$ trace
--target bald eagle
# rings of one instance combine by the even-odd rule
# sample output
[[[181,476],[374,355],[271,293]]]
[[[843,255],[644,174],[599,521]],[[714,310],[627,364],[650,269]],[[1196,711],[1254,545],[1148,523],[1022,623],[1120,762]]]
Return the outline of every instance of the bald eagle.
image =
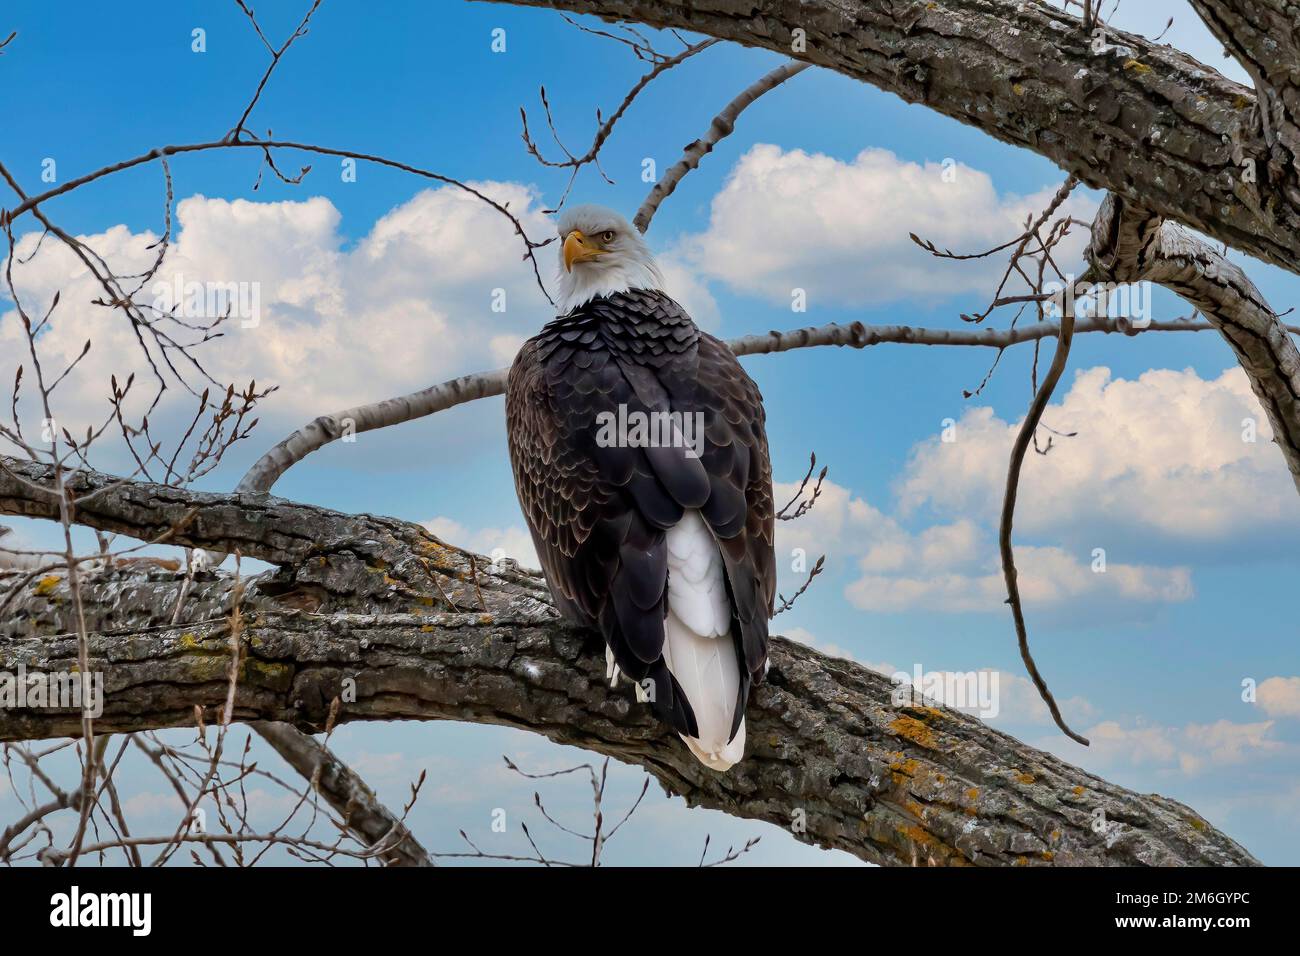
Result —
[[[555,602],[567,619],[599,631],[606,644],[607,676],[615,683],[620,673],[635,682],[637,697],[680,734],[692,753],[711,770],[726,771],[744,756],[744,711],[751,686],[765,674],[775,584],[774,513],[764,408],[759,390],[724,342],[698,329],[687,312],[665,292],[662,275],[640,233],[614,211],[590,205],[570,209],[559,219],[561,313],[521,348],[509,373],[506,404],[510,455],[518,496]]]

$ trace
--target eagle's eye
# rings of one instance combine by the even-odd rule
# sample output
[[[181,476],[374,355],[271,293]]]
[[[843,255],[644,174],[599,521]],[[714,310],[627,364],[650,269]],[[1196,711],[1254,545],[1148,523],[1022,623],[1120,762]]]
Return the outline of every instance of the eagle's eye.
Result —
[[[616,236],[616,233],[612,230],[608,230],[601,234],[601,240],[606,244],[612,243]]]

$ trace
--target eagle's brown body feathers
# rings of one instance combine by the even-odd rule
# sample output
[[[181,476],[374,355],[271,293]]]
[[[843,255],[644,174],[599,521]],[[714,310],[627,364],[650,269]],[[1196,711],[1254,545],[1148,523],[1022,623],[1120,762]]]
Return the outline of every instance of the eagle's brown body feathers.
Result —
[[[550,323],[521,349],[509,374],[506,405],[511,459],[519,498],[555,601],[568,619],[600,630],[622,672],[635,681],[653,680],[655,712],[686,737],[696,735],[695,715],[664,662],[664,620],[668,602],[666,532],[681,520],[685,509],[697,509],[720,546],[731,607],[731,637],[740,666],[741,679],[732,734],[741,719],[751,682],[763,678],[775,588],[774,513],[764,410],[759,390],[724,343],[698,329],[684,310],[663,292],[632,289],[596,298]],[[683,447],[604,447],[597,441],[600,412],[618,413],[620,405],[628,412],[703,413],[703,440],[698,458]]]

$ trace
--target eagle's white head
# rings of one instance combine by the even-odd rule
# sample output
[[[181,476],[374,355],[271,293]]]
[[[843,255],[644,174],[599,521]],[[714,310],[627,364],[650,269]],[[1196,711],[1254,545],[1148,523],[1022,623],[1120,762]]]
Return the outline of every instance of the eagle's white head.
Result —
[[[663,290],[663,277],[641,233],[617,212],[599,205],[587,204],[570,208],[559,218],[558,231],[561,242],[558,312],[562,315],[596,297],[635,288]]]

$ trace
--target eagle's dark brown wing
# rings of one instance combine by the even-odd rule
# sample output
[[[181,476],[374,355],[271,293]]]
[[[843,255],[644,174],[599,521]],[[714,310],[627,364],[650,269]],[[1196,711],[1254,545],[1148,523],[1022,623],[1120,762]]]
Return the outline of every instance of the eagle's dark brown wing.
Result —
[[[760,391],[724,343],[699,331],[681,307],[663,293],[635,290],[598,299],[551,323],[523,346],[510,372],[507,390],[507,427],[517,493],[557,606],[573,621],[599,629],[621,670],[635,681],[653,680],[655,711],[682,734],[698,734],[692,710],[663,661],[667,570],[665,534],[689,507],[698,509],[720,544],[732,606],[732,630],[742,678],[735,720],[738,725],[751,681],[761,679],[767,652],[767,629],[775,592],[771,474]],[[703,415],[703,441],[698,458],[689,448],[609,446],[598,441],[600,413],[619,414],[620,405],[627,414],[665,412]]]

